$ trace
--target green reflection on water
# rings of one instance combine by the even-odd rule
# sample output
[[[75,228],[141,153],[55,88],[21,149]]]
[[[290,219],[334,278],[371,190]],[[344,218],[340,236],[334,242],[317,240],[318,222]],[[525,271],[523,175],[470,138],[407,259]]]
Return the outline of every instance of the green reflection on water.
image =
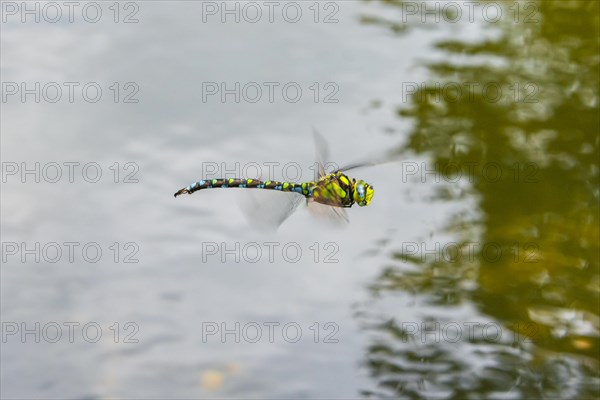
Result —
[[[427,64],[431,81],[412,95],[409,104],[399,109],[398,117],[413,119],[414,127],[402,152],[427,155],[430,159],[427,169],[436,169],[449,185],[441,185],[435,201],[473,201],[477,208],[448,218],[447,232],[460,239],[462,255],[473,252],[474,258],[440,256],[438,260],[398,249],[394,260],[417,268],[386,267],[370,287],[378,302],[393,301],[395,293],[407,292],[427,296],[429,306],[450,310],[468,302],[480,312],[513,332],[513,342],[472,339],[462,358],[456,355],[456,345],[447,341],[417,347],[400,321],[402,304],[397,304],[398,312],[384,312],[376,317],[368,330],[378,334],[369,348],[365,361],[378,389],[365,390],[364,395],[399,395],[416,398],[433,396],[450,397],[485,396],[577,398],[598,396],[600,252],[599,223],[599,59],[599,3],[594,1],[545,1],[520,3],[535,7],[530,23],[517,23],[510,17],[488,26],[500,33],[492,40],[468,42],[448,39],[435,45],[447,54],[445,61]],[[382,25],[399,34],[421,25],[419,20],[403,24],[366,16],[362,22]],[[515,2],[504,2],[504,15],[511,15]],[[452,185],[459,172],[468,185]],[[385,1],[389,7],[403,7],[401,1]],[[491,361],[486,365],[477,364],[477,358]]]

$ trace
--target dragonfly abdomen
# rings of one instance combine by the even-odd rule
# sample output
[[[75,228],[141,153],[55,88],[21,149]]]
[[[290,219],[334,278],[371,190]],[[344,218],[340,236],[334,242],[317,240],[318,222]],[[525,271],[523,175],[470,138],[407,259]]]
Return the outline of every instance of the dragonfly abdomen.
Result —
[[[182,194],[191,194],[198,190],[216,188],[253,188],[273,190],[277,190],[287,192],[295,192],[309,197],[312,193],[313,182],[298,183],[274,181],[264,181],[253,179],[243,179],[231,178],[227,179],[219,178],[220,179],[201,180],[181,189],[175,193],[175,197]]]

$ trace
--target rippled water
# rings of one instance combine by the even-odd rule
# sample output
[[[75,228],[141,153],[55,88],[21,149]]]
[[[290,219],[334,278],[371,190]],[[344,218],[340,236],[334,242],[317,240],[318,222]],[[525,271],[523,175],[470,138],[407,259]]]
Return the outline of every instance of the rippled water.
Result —
[[[594,2],[489,3],[505,12],[496,23],[475,13],[474,21],[449,13],[422,21],[418,2],[362,2],[298,3],[303,16],[294,24],[277,12],[269,23],[266,5],[258,3],[264,17],[251,24],[252,13],[221,23],[222,2],[147,2],[121,4],[118,16],[110,3],[100,3],[102,17],[94,24],[75,14],[75,21],[21,20],[20,4],[2,5],[2,149],[1,392],[3,398],[346,398],[369,397],[434,398],[581,398],[598,396],[599,272],[598,245],[598,5]],[[350,175],[373,184],[376,191],[371,207],[349,209],[350,224],[341,229],[315,219],[302,207],[274,233],[255,229],[238,205],[249,200],[241,190],[214,190],[174,199],[172,193],[217,169],[217,175],[273,165],[274,179],[283,179],[299,166],[302,180],[313,179],[313,127],[330,142],[330,160],[338,165],[395,154],[399,161],[351,171]],[[211,84],[277,83],[272,103],[266,93],[254,104],[252,91],[226,95],[224,102],[206,92]],[[78,89],[91,82],[103,90],[99,102],[87,101]],[[280,89],[289,82],[303,90],[297,103],[285,98]],[[40,102],[31,93],[20,98],[22,81],[31,88],[40,81]],[[52,81],[63,88],[63,99],[52,103],[53,91]],[[269,212],[272,199],[284,194],[259,193]],[[69,102],[65,82],[76,82],[73,102]],[[72,183],[67,163],[75,163]],[[63,175],[54,180],[55,162]]]

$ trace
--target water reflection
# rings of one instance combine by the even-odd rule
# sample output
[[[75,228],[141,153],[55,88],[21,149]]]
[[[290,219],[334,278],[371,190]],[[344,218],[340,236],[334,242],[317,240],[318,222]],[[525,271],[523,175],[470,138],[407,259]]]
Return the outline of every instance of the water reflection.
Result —
[[[476,206],[448,217],[444,231],[456,244],[450,249],[441,244],[436,257],[423,257],[423,253],[399,243],[395,254],[370,287],[374,299],[356,314],[372,337],[364,362],[376,384],[362,393],[366,396],[444,397],[579,398],[598,395],[599,316],[598,301],[600,283],[599,264],[599,122],[598,101],[599,71],[598,3],[582,1],[535,2],[535,23],[517,23],[509,18],[489,26],[497,33],[493,39],[469,42],[447,40],[438,42],[436,47],[447,55],[443,61],[428,63],[430,83],[416,87],[409,103],[399,109],[399,117],[414,120],[414,127],[402,152],[429,156],[427,167],[444,177],[434,201],[472,203]],[[396,33],[412,29],[417,23],[402,24],[367,16],[362,21],[381,25]],[[385,1],[389,8],[403,7],[403,1]],[[507,16],[516,3],[502,3]]]

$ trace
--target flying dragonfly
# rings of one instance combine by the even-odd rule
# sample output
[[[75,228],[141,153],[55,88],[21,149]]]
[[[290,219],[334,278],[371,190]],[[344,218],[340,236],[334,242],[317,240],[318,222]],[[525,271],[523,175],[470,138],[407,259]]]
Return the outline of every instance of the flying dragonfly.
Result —
[[[336,219],[349,221],[344,210],[357,204],[361,207],[370,205],[374,192],[374,187],[363,180],[351,178],[344,172],[357,168],[377,164],[370,162],[355,163],[338,169],[331,173],[326,173],[324,168],[327,151],[327,143],[315,130],[314,134],[317,150],[318,176],[316,180],[304,182],[287,182],[253,179],[241,179],[237,178],[200,180],[177,191],[174,195],[176,197],[183,194],[191,194],[200,190],[218,188],[235,188],[272,190],[294,194],[292,198],[288,198],[286,202],[279,202],[284,207],[268,207],[271,211],[272,224],[278,226],[292,213],[305,198],[307,205],[315,211],[317,207],[310,207],[315,203],[326,206],[325,212],[330,212]],[[272,211],[277,209],[281,211]]]

